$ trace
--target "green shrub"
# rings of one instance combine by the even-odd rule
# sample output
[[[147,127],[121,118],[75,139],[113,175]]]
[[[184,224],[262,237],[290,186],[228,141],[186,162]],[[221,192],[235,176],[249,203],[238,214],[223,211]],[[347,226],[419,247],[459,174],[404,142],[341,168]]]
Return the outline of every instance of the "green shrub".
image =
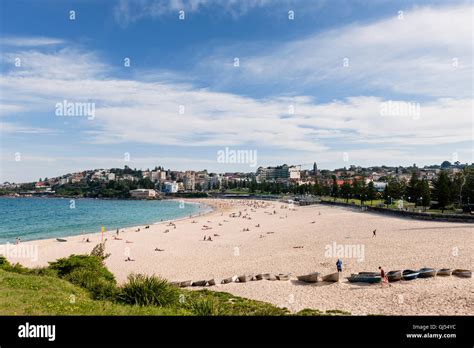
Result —
[[[50,268],[57,271],[59,277],[64,277],[78,269],[85,269],[89,271],[94,274],[98,278],[102,278],[109,281],[115,282],[115,278],[113,274],[106,268],[102,261],[100,257],[96,256],[86,255],[71,255],[70,257],[64,258],[59,259],[54,262],[50,262]]]
[[[115,282],[104,278],[98,277],[96,272],[92,270],[85,268],[77,268],[63,278],[74,284],[86,289],[90,291],[94,299],[108,299],[113,300],[117,294],[117,290]]]
[[[128,278],[128,282],[120,288],[118,298],[119,301],[127,304],[145,306],[151,305],[156,306],[165,306],[176,305],[178,302],[180,293],[179,289],[169,283],[165,280],[155,276],[149,276],[138,274],[131,274]]]
[[[57,277],[57,271],[52,269],[48,267],[36,267],[34,268],[29,270],[29,273],[33,275]]]
[[[117,293],[116,283],[114,275],[105,267],[102,260],[99,256],[83,255],[73,255],[50,263],[49,269],[57,273],[58,276],[72,283],[88,290],[94,299],[114,299]]]
[[[0,268],[6,267],[10,265],[9,261],[4,256],[0,255]]]
[[[189,308],[195,315],[200,316],[216,316],[224,314],[220,309],[219,302],[210,296],[209,298],[198,299],[190,303]]]
[[[319,310],[315,309],[312,309],[306,308],[296,313],[296,316],[320,316],[324,314],[324,313]]]
[[[0,256],[0,269],[2,269],[9,272],[13,272],[21,274],[25,274],[29,272],[29,269],[25,267],[18,263],[12,265],[4,256]]]
[[[112,254],[108,253],[105,253],[105,242],[104,242],[96,245],[91,252],[90,256],[96,256],[100,258],[101,260],[105,260],[107,258]]]

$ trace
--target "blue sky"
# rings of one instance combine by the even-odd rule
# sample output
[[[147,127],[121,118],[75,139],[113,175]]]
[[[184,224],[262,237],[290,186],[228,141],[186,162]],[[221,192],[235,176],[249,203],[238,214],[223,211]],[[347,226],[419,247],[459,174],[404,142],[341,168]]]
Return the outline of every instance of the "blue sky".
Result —
[[[1,146],[0,181],[27,181],[85,169],[129,166],[143,168],[161,165],[175,169],[206,169],[219,172],[236,170],[254,171],[248,164],[217,163],[216,152],[225,148],[257,151],[259,165],[318,163],[321,168],[332,168],[351,165],[398,165],[439,163],[444,160],[473,162],[472,1],[288,1],[249,0],[245,1],[192,0],[92,1],[1,1],[0,122]],[[95,103],[95,117],[60,117],[55,114],[56,104],[65,101]],[[419,105],[419,114],[382,114],[381,110],[389,101],[394,105]],[[131,67],[124,67],[124,58],[130,58]],[[75,11],[76,20],[69,20],[70,10]],[[185,20],[179,20],[179,10],[184,10]],[[294,21],[287,18],[290,10],[294,11]],[[123,161],[126,153],[130,154],[130,162]],[[239,66],[234,66],[234,58],[239,58]]]

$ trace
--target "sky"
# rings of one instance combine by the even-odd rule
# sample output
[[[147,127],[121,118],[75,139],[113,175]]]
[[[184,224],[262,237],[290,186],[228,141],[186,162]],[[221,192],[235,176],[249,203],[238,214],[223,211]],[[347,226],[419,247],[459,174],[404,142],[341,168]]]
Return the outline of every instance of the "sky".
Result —
[[[473,39],[474,7],[472,1],[311,0],[171,0],[65,1],[1,0],[0,8],[0,182],[26,182],[87,169],[130,166],[143,169],[161,166],[175,170],[255,171],[254,162],[217,160],[219,151],[248,151],[256,154],[258,166],[290,164],[331,169],[354,165],[368,166],[383,165],[440,164],[443,160],[473,163]]]

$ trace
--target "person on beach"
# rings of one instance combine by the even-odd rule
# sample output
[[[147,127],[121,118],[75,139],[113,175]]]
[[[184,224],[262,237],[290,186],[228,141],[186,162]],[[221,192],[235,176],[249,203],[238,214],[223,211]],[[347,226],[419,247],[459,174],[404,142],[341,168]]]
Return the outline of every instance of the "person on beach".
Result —
[[[342,272],[342,260],[340,259],[338,259],[336,263],[337,269],[338,272]]]
[[[119,229],[117,228],[116,233],[117,237],[119,234]]]
[[[381,266],[378,267],[378,268],[380,271],[381,281],[381,285],[383,288],[384,283],[388,283],[388,279],[386,274],[385,273],[385,272]]]
[[[376,233],[377,229],[374,229],[373,232],[373,238],[376,237]]]

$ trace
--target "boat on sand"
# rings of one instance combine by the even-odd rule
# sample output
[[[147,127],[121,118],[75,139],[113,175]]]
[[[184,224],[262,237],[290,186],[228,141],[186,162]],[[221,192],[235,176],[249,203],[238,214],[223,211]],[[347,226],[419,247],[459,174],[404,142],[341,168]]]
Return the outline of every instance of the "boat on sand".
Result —
[[[396,271],[391,271],[387,272],[386,276],[387,276],[388,281],[391,282],[398,281],[402,279],[402,271],[400,270],[394,270]]]
[[[418,271],[419,273],[418,278],[425,278],[432,277],[436,276],[437,271],[435,269],[431,268],[422,268]]]
[[[188,281],[181,281],[179,284],[180,287],[187,287],[191,286],[192,282],[191,280],[186,280]]]
[[[305,275],[297,276],[297,279],[300,281],[310,283],[320,282],[321,280],[321,275],[319,272],[315,272]]]
[[[242,276],[238,276],[238,279],[240,283],[243,283],[251,280],[252,276],[250,275],[240,275]]]
[[[452,271],[452,275],[459,277],[467,278],[471,278],[472,277],[472,273],[471,270],[463,269],[456,269]]]
[[[438,269],[437,276],[450,276],[452,272],[452,269],[447,268],[444,268],[439,270]]]
[[[402,273],[402,279],[405,280],[413,280],[417,278],[419,274],[419,272],[411,270],[404,270]]]
[[[377,283],[381,282],[381,278],[380,274],[366,272],[365,274],[360,274],[362,273],[356,274],[351,274],[351,276],[347,278],[349,282],[354,282],[373,283]]]
[[[290,274],[279,274],[275,276],[277,277],[276,278],[281,281],[286,281],[290,279]]]
[[[208,283],[207,282],[206,280],[198,280],[200,281],[196,281],[192,282],[192,286],[204,286]]]
[[[335,272],[337,273],[328,274],[330,275],[323,276],[322,281],[327,282],[338,282],[339,280],[339,273],[341,272]]]

